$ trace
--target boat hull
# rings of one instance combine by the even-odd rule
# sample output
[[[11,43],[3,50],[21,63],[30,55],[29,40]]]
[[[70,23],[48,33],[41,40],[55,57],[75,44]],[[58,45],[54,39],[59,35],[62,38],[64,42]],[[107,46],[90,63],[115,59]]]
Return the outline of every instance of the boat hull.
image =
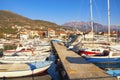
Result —
[[[87,61],[93,63],[101,68],[104,68],[102,69],[107,68],[120,68],[120,58],[87,58]]]
[[[92,55],[101,54],[101,52],[97,52],[87,51],[79,51],[80,56],[81,55],[85,54],[83,55]]]
[[[24,70],[20,70],[6,71],[2,71],[0,72],[0,76],[1,78],[4,77],[10,78],[15,77],[21,77],[28,76],[32,75],[41,74],[47,70],[50,66],[52,62],[48,62],[50,63],[47,63],[47,65],[40,66],[38,65],[39,66],[36,66],[32,64],[28,64],[30,68],[30,69]],[[46,63],[42,63],[44,64]],[[21,63],[21,65],[22,65],[22,64]],[[40,64],[41,65],[43,64]]]

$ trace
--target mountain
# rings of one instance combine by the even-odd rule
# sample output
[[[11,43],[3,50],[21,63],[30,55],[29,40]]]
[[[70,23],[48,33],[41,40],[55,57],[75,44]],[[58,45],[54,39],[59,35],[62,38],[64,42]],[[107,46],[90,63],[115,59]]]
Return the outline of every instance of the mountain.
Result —
[[[81,31],[90,31],[91,29],[91,27],[90,22],[68,22],[62,25],[66,28],[79,29]],[[93,26],[94,24],[94,31],[98,30],[96,31],[102,31],[104,29],[103,25],[102,25],[98,23],[94,23]]]
[[[26,28],[30,27],[31,29],[35,29],[35,28],[39,29],[40,27],[49,28],[47,27],[56,28],[60,26],[56,24],[51,22],[40,20],[33,20],[28,18],[15,13],[5,10],[0,10],[0,28],[10,27],[13,26],[17,25],[18,26],[26,27]]]
[[[76,22],[68,22],[63,24],[62,26],[64,26],[66,28],[76,30],[77,29],[81,31],[91,31],[91,27],[90,22],[80,22],[74,21]],[[96,32],[101,32],[99,31],[106,32],[107,32],[108,28],[106,25],[104,25],[97,23],[94,22],[93,25],[93,30]],[[120,30],[120,26],[112,25],[111,26],[111,30]]]
[[[44,30],[48,28],[51,28],[58,29],[62,26],[64,27],[62,28],[70,29],[74,29],[74,30],[78,29],[82,31],[90,31],[91,29],[90,22],[75,22],[77,21],[73,22],[68,22],[60,26],[61,25],[58,25],[55,23],[47,21],[39,20],[33,20],[28,18],[12,12],[5,10],[0,10],[0,30],[1,28],[0,32],[4,32],[2,30],[16,25],[19,26],[23,27],[23,28],[38,29],[36,30],[40,29]],[[107,26],[97,23],[94,23],[94,31],[107,31]],[[120,26],[112,25],[111,28],[111,30],[120,30]]]

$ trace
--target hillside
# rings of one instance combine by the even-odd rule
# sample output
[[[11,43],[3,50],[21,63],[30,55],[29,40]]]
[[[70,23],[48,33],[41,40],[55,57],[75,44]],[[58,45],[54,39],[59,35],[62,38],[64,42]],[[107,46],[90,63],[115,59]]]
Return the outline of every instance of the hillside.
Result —
[[[39,29],[40,27],[44,27],[45,29],[49,27],[56,28],[60,26],[56,24],[51,22],[39,20],[33,20],[22,16],[12,12],[4,10],[0,10],[0,28],[10,27],[16,25],[24,27],[27,27],[25,28],[30,27],[31,29],[35,29],[35,28]]]
[[[81,31],[90,31],[91,29],[90,22],[68,22],[62,25],[61,26],[56,24],[52,22],[40,20],[33,20],[28,18],[12,12],[4,10],[0,10],[0,32],[3,32],[3,30],[7,29],[7,33],[9,31],[10,33],[12,30],[10,31],[10,29],[11,27],[16,25],[19,26],[24,27],[22,28],[27,28],[37,30],[41,29],[43,30],[47,30],[45,29],[50,28],[59,29],[61,27],[68,29],[73,29],[71,30],[79,29]],[[107,31],[107,26],[97,23],[94,23],[94,31]],[[111,30],[120,30],[120,26],[112,25],[111,28]]]

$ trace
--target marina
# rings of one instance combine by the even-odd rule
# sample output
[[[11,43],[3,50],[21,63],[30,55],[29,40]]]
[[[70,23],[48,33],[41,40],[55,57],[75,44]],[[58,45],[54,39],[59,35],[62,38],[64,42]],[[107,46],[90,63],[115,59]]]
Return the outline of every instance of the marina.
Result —
[[[82,56],[78,53],[77,53],[66,47],[63,41],[61,40],[51,40],[49,41],[51,45],[50,45],[51,47],[49,51],[46,52],[45,47],[46,46],[45,44],[43,48],[37,48],[37,51],[34,47],[34,55],[30,55],[31,54],[32,54],[31,52],[26,54],[25,56],[24,53],[25,54],[24,50],[22,50],[23,54],[21,52],[21,51],[17,53],[17,57],[16,55],[10,55],[11,53],[11,51],[9,55],[3,55],[5,58],[5,56],[9,58],[8,61],[9,59],[8,63],[6,60],[6,62],[2,63],[3,62],[1,59],[1,63],[0,67],[1,72],[8,69],[8,71],[16,71],[16,73],[4,74],[1,73],[1,79],[8,80],[6,79],[16,80],[23,79],[25,80],[30,79],[28,78],[35,80],[33,79],[40,80],[38,79],[43,78],[42,80],[61,80],[77,80],[81,79],[88,80],[106,80],[117,80],[117,78],[116,77],[109,74],[104,70],[90,62],[89,62]],[[40,63],[38,59],[38,61],[34,61],[34,59],[36,59],[40,58],[40,56],[41,56],[47,57],[47,60],[42,60],[43,62],[48,61],[52,61],[52,64],[48,67],[47,67],[45,72],[41,74],[40,70],[37,71],[39,72],[33,73],[32,70],[39,69],[40,66],[43,67],[41,66],[47,63]],[[21,70],[25,70],[29,69],[28,67],[28,63],[31,67],[31,72],[23,72]],[[28,59],[29,62],[22,62],[22,59]],[[36,56],[37,57],[33,59],[32,58],[30,62],[29,59],[30,56],[32,57]],[[50,54],[46,56],[46,53]],[[13,62],[15,60],[19,62]],[[10,75],[12,78],[9,78],[9,75]],[[48,46],[47,45],[47,50],[48,50]],[[11,60],[14,60],[10,62],[9,61]],[[42,43],[42,45],[41,47],[44,45]],[[30,78],[33,77],[34,75],[34,78]],[[16,59],[16,60],[14,59],[15,57]],[[13,78],[14,76],[16,78]],[[34,66],[37,65],[36,67]],[[15,75],[18,74],[20,75]],[[30,75],[32,76],[27,76]],[[0,58],[2,59],[2,57]],[[20,60],[19,58],[20,56]],[[7,60],[7,58],[5,59]],[[48,62],[47,64],[49,64]],[[21,74],[19,74],[20,72]],[[25,73],[23,74],[21,73]],[[44,51],[41,51],[42,50]],[[26,58],[27,57],[29,58]],[[9,67],[10,66],[12,67]],[[23,67],[25,68],[22,68]],[[119,75],[119,72],[118,73]],[[38,76],[39,75],[41,76]]]
[[[115,80],[115,77],[113,77],[110,75],[106,74],[106,72],[101,69],[93,64],[91,63],[89,63],[83,58],[79,55],[73,52],[74,51],[69,51],[66,47],[57,43],[53,43],[54,47],[54,48],[56,51],[56,56],[57,54],[61,62],[61,65],[62,63],[64,69],[65,75],[62,76],[64,76],[63,80],[76,80],[83,79],[87,80],[85,79],[93,80],[97,79],[98,80]],[[67,79],[64,79],[65,78]]]
[[[60,1],[55,0],[49,1],[51,0],[31,0],[29,3],[24,0],[16,1],[2,0],[0,4],[0,9],[1,7],[0,14],[0,80],[120,80],[120,23],[120,9],[120,5],[117,3],[120,3],[120,0],[58,0]]]

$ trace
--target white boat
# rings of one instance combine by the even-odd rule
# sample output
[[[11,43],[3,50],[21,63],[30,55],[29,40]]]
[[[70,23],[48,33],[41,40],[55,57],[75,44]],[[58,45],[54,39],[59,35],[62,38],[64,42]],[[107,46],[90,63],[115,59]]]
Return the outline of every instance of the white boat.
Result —
[[[36,45],[35,50],[39,51],[37,50],[42,51],[50,51],[51,50],[51,46],[37,46]]]
[[[19,44],[16,49],[12,50],[7,50],[3,51],[4,55],[14,55],[12,54],[21,52],[27,54],[25,55],[29,54],[27,55],[32,54],[33,54],[33,50],[34,51],[32,47],[26,47],[28,46],[24,47],[26,46],[22,46],[22,44]]]
[[[5,77],[20,77],[33,75],[42,73],[47,70],[50,66],[52,62],[53,61],[44,61],[40,62],[36,62],[27,64],[16,64],[18,63],[12,64],[0,64],[0,78]]]
[[[22,50],[18,51],[12,50],[8,50],[3,52],[3,55],[6,56],[16,55],[21,56],[26,56],[24,55],[30,56],[38,54],[42,55],[45,54],[50,54],[50,50],[51,49],[47,48],[43,47],[45,48],[38,48],[34,50]]]
[[[97,47],[93,48],[89,48],[79,49],[79,52],[78,53],[83,56],[87,55],[91,55],[92,56],[93,55],[102,54],[105,49],[105,48],[100,47]]]
[[[29,63],[34,62],[45,61],[47,58],[47,56],[35,55],[37,56],[4,56],[1,58],[0,59],[0,63]]]

